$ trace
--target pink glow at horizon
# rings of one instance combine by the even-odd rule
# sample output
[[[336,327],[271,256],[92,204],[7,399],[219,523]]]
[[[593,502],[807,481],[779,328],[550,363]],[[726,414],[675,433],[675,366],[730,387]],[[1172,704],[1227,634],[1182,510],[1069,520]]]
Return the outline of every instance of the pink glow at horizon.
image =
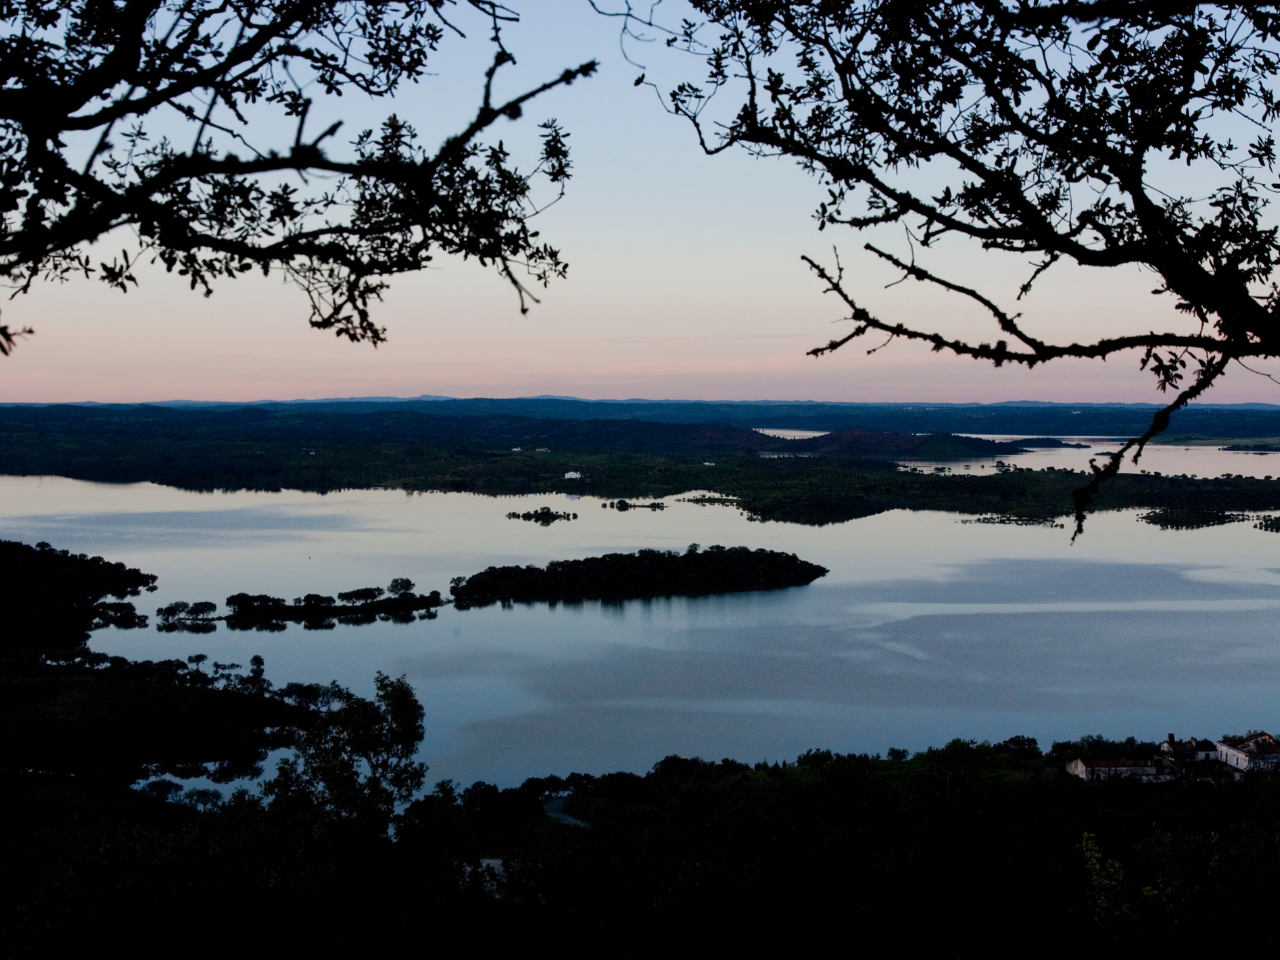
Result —
[[[122,296],[87,281],[39,288],[5,306],[4,322],[35,327],[37,334],[0,362],[0,402],[312,399],[369,396],[575,396],[591,399],[804,400],[877,402],[992,402],[1015,399],[1072,402],[1158,402],[1162,399],[1133,354],[1102,362],[1063,361],[1030,371],[934,354],[922,345],[897,342],[869,357],[870,342],[815,359],[804,352],[849,328],[837,306],[799,264],[796,250],[813,249],[812,238],[802,234],[751,246],[707,239],[679,250],[657,238],[624,251],[589,242],[569,251],[574,266],[568,281],[553,286],[525,318],[520,315],[513,295],[498,278],[472,265],[449,263],[440,271],[396,280],[376,317],[388,327],[389,342],[375,350],[308,329],[302,295],[276,279],[250,278],[222,287],[209,299],[191,293],[178,277],[144,275],[141,289]],[[1102,283],[1075,284],[1066,272],[1057,286],[1045,284],[1033,305],[1039,333],[1084,336],[1109,309],[1155,327],[1167,305],[1146,293],[1148,278],[1101,275]],[[867,272],[859,284],[871,310],[917,323],[933,322],[976,340],[992,338],[991,322],[962,303],[919,285],[882,289],[891,278],[864,261],[854,261]],[[1280,385],[1236,368],[1204,402],[1280,402]]]
[[[611,294],[591,282],[560,284],[525,318],[499,280],[479,270],[452,264],[443,273],[398,280],[378,316],[388,327],[390,341],[378,349],[350,344],[307,328],[301,295],[274,280],[242,280],[206,299],[191,294],[174,277],[147,278],[142,289],[123,297],[85,282],[41,289],[7,306],[5,322],[34,325],[37,334],[0,362],[0,401],[15,402],[313,399],[331,397],[443,395],[461,397],[574,396],[590,399],[803,400],[874,402],[994,402],[1008,400],[1079,402],[1159,402],[1162,398],[1132,355],[1101,362],[1063,361],[1030,371],[934,354],[917,344],[895,343],[872,356],[854,344],[829,357],[811,358],[804,352],[847,328],[833,302],[823,299],[805,273],[794,269],[792,289],[767,291],[755,298],[742,283],[726,284],[718,303],[695,302],[680,293],[669,298],[616,284]],[[1205,398],[1205,403],[1280,402],[1280,385],[1237,368]],[[907,290],[896,304],[878,284],[868,284],[881,313],[930,314],[946,310],[932,290]],[[968,316],[953,325],[976,339],[989,334],[983,317]]]

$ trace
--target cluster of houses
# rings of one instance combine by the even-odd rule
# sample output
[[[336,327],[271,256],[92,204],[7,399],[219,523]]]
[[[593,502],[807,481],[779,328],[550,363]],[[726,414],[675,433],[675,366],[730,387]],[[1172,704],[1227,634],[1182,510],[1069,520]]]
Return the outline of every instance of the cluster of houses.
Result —
[[[1076,758],[1066,765],[1067,772],[1088,781],[1128,778],[1149,782],[1167,781],[1184,776],[1232,777],[1238,779],[1251,769],[1271,769],[1280,764],[1280,743],[1267,732],[1253,732],[1241,737],[1228,737],[1215,741],[1193,737],[1183,741],[1176,740],[1172,733],[1159,745],[1158,752],[1150,758],[1129,759],[1119,758]]]

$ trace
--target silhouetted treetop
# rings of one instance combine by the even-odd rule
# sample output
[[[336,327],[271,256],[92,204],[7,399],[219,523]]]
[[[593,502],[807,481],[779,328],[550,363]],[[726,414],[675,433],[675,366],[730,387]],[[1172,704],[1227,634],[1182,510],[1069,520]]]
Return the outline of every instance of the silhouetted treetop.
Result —
[[[566,264],[527,222],[537,207],[530,188],[534,174],[547,177],[555,194],[571,175],[565,136],[553,120],[542,123],[542,151],[532,170],[519,171],[501,141],[487,144],[480,139],[502,118],[515,120],[538,95],[595,72],[593,61],[572,67],[506,99],[494,92],[495,74],[515,58],[503,44],[501,28],[517,16],[494,0],[46,0],[33,0],[0,9],[0,276],[26,290],[36,279],[93,274],[122,291],[135,282],[134,266],[142,256],[157,259],[208,295],[216,279],[279,269],[311,298],[311,325],[357,340],[381,341],[384,332],[368,315],[388,276],[421,269],[441,252],[495,265],[526,301],[529,291],[515,271],[522,268],[533,285],[563,274]],[[307,125],[312,108],[347,93],[381,99],[425,75],[433,56],[447,37],[463,38],[462,23],[487,31],[494,50],[472,120],[433,152],[422,146],[413,128],[393,114],[376,129],[352,132],[346,149],[336,147],[342,124]],[[86,247],[123,227],[133,230],[138,246],[97,263]],[[20,332],[0,326],[0,352],[8,353]]]
[[[264,795],[293,813],[306,811],[354,821],[384,837],[398,808],[408,804],[422,787],[428,766],[415,759],[424,734],[424,710],[404,676],[394,679],[379,671],[375,676],[376,697],[372,700],[362,698],[336,683],[321,687],[297,685],[292,701],[306,704],[312,711],[311,721],[297,729],[294,754],[278,761],[276,777],[264,785]]]

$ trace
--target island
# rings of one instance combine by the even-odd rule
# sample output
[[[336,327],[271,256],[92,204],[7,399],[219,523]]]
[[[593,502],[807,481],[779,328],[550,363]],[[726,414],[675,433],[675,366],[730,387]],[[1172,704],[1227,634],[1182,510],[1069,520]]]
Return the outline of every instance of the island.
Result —
[[[532,511],[518,512],[507,512],[506,518],[534,522],[544,527],[549,526],[554,522],[562,520],[566,521],[579,519],[577,513],[553,511],[550,507],[545,506]]]
[[[450,589],[457,610],[500,603],[561,602],[574,603],[593,599],[609,602],[672,596],[692,597],[808,585],[829,571],[788,553],[743,547],[710,546],[705,550],[692,543],[684,553],[646,549],[633,554],[612,554],[579,560],[553,561],[545,567],[529,566],[491,567],[468,578],[454,578]]]

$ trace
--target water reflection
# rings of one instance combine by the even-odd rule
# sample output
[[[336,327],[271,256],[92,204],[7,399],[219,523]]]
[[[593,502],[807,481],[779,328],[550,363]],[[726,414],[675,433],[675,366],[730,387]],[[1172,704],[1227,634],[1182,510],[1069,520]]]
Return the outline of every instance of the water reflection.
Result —
[[[1137,731],[1228,728],[1248,717],[1261,726],[1276,719],[1280,645],[1274,626],[1280,594],[1273,585],[1209,583],[1188,579],[1184,567],[1044,562],[974,563],[948,582],[901,581],[836,588],[809,586],[774,604],[756,598],[751,615],[720,624],[715,616],[645,618],[593,644],[573,623],[551,626],[532,613],[525,625],[545,641],[525,648],[505,641],[498,630],[405,658],[412,678],[424,685],[477,676],[502,676],[539,702],[539,708],[467,723],[443,761],[450,770],[501,770],[510,777],[537,767],[644,765],[656,747],[711,755],[788,757],[810,742],[845,749],[883,749],[889,738],[920,745],[956,735],[993,738],[1017,729],[1042,738],[1062,738],[1069,730]]]
[[[1139,510],[1096,516],[1075,546],[1063,529],[967,524],[952,515],[897,511],[824,529],[746,522],[733,507],[668,501],[666,510],[642,516],[578,502],[579,521],[547,527],[506,520],[510,511],[570,507],[565,497],[503,498],[359,491],[324,496],[291,493],[200,496],[144,485],[109,487],[58,480],[2,479],[0,535],[106,555],[160,575],[157,602],[227,596],[248,585],[285,597],[410,576],[425,589],[445,589],[456,572],[645,548],[683,549],[691,540],[784,550],[831,569],[812,586],[768,593],[574,607],[518,604],[511,609],[443,610],[435,621],[306,632],[295,624],[278,633],[173,634],[106,631],[95,636],[94,647],[134,658],[183,657],[198,650],[238,663],[261,652],[273,680],[340,681],[366,694],[375,670],[407,672],[425,702],[429,731],[424,753],[434,776],[512,782],[527,775],[646,767],[668,752],[753,759],[790,757],[810,746],[878,752],[890,745],[920,748],[957,736],[1000,740],[1021,732],[1048,742],[1089,732],[1146,737],[1277,726],[1280,683],[1280,537],[1243,523],[1169,530],[1138,521]]]
[[[1122,472],[1158,472],[1164,475],[1183,475],[1217,479],[1225,474],[1261,478],[1280,475],[1280,452],[1229,451],[1216,446],[1151,444],[1147,446],[1137,466],[1127,458]],[[1082,437],[1062,437],[1064,441],[1088,444],[1086,449],[1039,449],[1018,455],[1004,455],[998,459],[1015,466],[1034,469],[1053,468],[1087,472],[1090,459],[1096,459],[1100,465],[1123,444],[1112,438]],[[964,462],[914,462],[910,465],[928,472],[941,466],[953,473],[985,473],[994,470],[997,458],[971,458]],[[984,439],[1005,442],[1023,438],[1012,435],[979,435]]]

